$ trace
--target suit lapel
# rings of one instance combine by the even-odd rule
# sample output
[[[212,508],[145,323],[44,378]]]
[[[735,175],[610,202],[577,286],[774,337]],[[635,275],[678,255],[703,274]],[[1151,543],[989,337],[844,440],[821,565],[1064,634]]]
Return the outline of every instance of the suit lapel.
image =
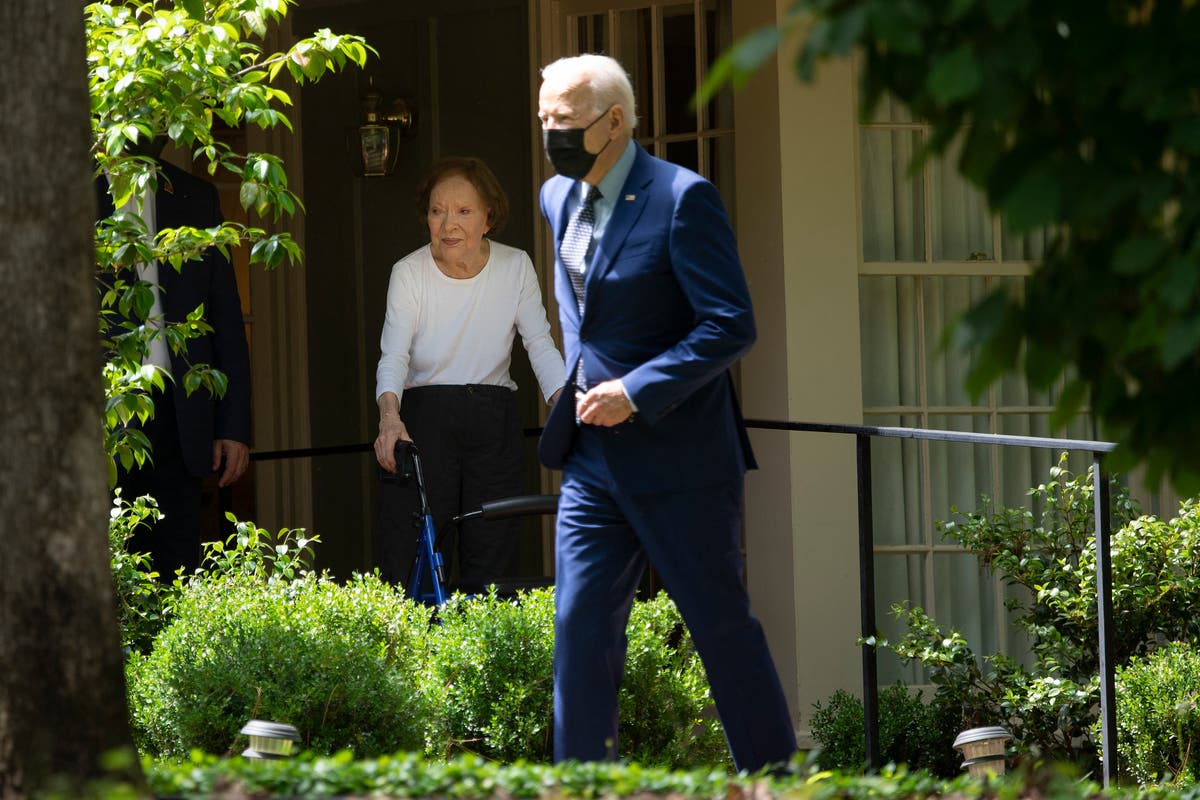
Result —
[[[634,164],[616,200],[616,204],[602,236],[597,245],[595,254],[586,275],[586,284],[589,294],[611,267],[613,261],[645,207],[653,178],[652,161],[639,144],[637,148]]]

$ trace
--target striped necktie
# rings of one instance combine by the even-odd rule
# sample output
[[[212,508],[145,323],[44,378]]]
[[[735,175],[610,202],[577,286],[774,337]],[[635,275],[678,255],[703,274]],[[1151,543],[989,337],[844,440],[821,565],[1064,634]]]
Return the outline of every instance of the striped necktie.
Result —
[[[572,284],[581,320],[583,315],[585,303],[585,274],[588,253],[591,247],[595,220],[594,202],[602,195],[597,187],[591,186],[583,202],[575,211],[568,223],[560,248],[560,256]],[[587,391],[582,355],[577,364],[575,379],[575,384],[578,389]]]

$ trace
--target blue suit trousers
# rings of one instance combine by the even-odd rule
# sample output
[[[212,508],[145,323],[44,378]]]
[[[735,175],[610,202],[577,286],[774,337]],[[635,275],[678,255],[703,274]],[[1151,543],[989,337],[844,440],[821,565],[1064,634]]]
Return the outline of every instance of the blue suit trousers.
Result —
[[[595,761],[617,757],[618,695],[626,654],[625,630],[637,587],[648,561],[653,564],[682,615],[706,669],[715,702],[737,769],[750,771],[787,761],[797,749],[788,706],[761,627],[750,611],[739,543],[743,491],[742,478],[710,486],[667,493],[637,494],[617,486],[604,457],[604,437],[622,435],[621,429],[600,429],[582,425],[564,468],[557,522],[554,760]]]

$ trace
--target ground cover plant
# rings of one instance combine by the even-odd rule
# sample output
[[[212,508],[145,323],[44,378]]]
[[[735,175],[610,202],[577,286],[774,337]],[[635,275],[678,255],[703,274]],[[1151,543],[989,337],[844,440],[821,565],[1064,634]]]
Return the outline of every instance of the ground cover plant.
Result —
[[[631,763],[497,764],[466,755],[447,762],[423,760],[412,754],[355,761],[345,753],[330,757],[269,762],[199,756],[180,763],[152,762],[147,767],[153,788],[162,796],[192,800],[239,800],[280,797],[302,800],[321,798],[442,798],[449,800],[492,798],[596,799],[603,798],[742,800],[865,800],[1014,799],[1064,800],[1195,800],[1171,787],[1103,789],[1073,771],[1058,766],[1015,771],[998,779],[979,781],[964,774],[949,781],[935,778],[926,772],[888,766],[875,776],[821,770],[798,759],[791,774],[779,776],[732,774],[723,770],[702,769],[673,771]]]

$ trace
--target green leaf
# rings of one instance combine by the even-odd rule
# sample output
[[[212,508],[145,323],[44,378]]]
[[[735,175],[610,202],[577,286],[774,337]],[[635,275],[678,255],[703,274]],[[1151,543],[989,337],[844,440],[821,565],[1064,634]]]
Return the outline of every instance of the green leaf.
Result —
[[[1061,187],[1057,176],[1045,168],[1035,168],[1019,177],[999,203],[999,209],[1013,233],[1027,232],[1050,225],[1057,220],[1061,205]]]
[[[255,243],[251,250],[250,259],[252,263],[264,263],[269,268],[277,266],[280,262],[283,256],[283,252],[278,241],[274,237]]]
[[[261,201],[262,191],[258,183],[251,181],[242,182],[239,195],[240,202],[243,208],[248,210],[252,207],[257,207]]]
[[[183,384],[185,392],[189,396],[202,386],[202,378],[200,373],[194,368],[188,370],[184,377]]]
[[[1168,141],[1170,147],[1194,153],[1200,150],[1200,116],[1194,115],[1188,115],[1176,121],[1171,125]]]
[[[918,14],[914,15],[915,8],[895,2],[886,2],[874,4],[870,21],[871,32],[876,39],[879,47],[887,51],[909,56],[913,56],[922,53],[924,48],[924,41],[922,24],[925,20]]]
[[[1025,357],[1025,372],[1031,386],[1038,389],[1049,387],[1061,373],[1064,365],[1064,357],[1059,350],[1042,346],[1035,342],[1029,341],[1027,345]]]
[[[198,21],[204,21],[204,0],[179,0],[181,4],[191,18]]]
[[[1164,240],[1157,238],[1140,237],[1121,242],[1117,247],[1113,259],[1113,271],[1119,275],[1135,275],[1144,273],[1153,267],[1167,252],[1169,245]]]
[[[1194,317],[1176,323],[1167,328],[1161,351],[1162,365],[1168,370],[1172,370],[1194,355],[1200,344],[1200,318]]]
[[[947,23],[951,23],[959,21],[973,9],[978,0],[950,0],[950,5],[945,18]]]
[[[934,61],[926,82],[927,88],[936,102],[941,105],[947,105],[964,99],[978,91],[982,83],[982,71],[970,44],[964,44]]]
[[[1158,298],[1169,308],[1177,312],[1182,311],[1190,305],[1200,280],[1200,264],[1186,257],[1181,256],[1171,259],[1164,269],[1166,276],[1158,292]]]
[[[1049,419],[1049,424],[1052,431],[1063,430],[1077,415],[1087,395],[1087,384],[1077,378],[1067,382]]]
[[[737,42],[731,49],[720,56],[709,71],[697,92],[692,104],[705,103],[712,99],[723,85],[730,81],[736,88],[744,85],[752,73],[777,52],[781,39],[781,30],[776,26],[772,25],[758,29]]]
[[[1020,351],[1022,333],[1013,316],[1009,315],[999,329],[984,341],[983,346],[968,375],[964,385],[969,395],[977,402],[990,385],[1014,368]]]
[[[987,11],[996,28],[1002,28],[1020,11],[1028,5],[1029,0],[987,0]]]
[[[852,46],[859,42],[865,30],[869,10],[865,5],[851,8],[840,14],[819,20],[810,30],[805,47],[828,56],[839,56],[846,55]]]
[[[1004,289],[996,289],[947,327],[943,337],[942,348],[951,347],[964,351],[978,347],[1001,330],[1008,314],[1009,299]]]

